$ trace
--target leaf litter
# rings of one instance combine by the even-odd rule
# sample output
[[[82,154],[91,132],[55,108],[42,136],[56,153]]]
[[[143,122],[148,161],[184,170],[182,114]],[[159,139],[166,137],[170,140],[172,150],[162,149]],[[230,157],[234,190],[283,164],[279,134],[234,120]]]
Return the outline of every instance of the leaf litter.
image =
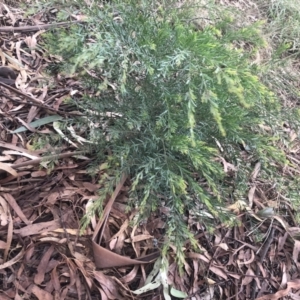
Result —
[[[81,143],[80,134],[71,126],[74,140],[70,144],[68,140],[54,151],[47,143],[37,150],[32,147],[32,133],[54,135],[57,131],[54,122],[71,114],[81,114],[70,110],[63,100],[73,93],[81,94],[82,85],[73,78],[51,78],[43,72],[54,59],[41,48],[37,48],[42,31],[57,25],[48,24],[41,13],[29,19],[24,18],[22,10],[0,3],[0,29],[3,42],[0,53],[2,66],[6,66],[18,74],[15,80],[15,87],[0,83],[0,253],[1,299],[191,299],[195,300],[212,299],[300,299],[299,261],[300,245],[300,228],[293,216],[293,211],[282,195],[277,195],[274,187],[259,179],[260,165],[256,165],[249,180],[248,202],[240,199],[228,206],[228,210],[236,214],[239,224],[231,229],[219,224],[211,234],[197,219],[191,212],[187,221],[198,242],[198,251],[194,250],[187,241],[185,248],[185,262],[183,270],[179,270],[173,259],[177,248],[171,247],[168,262],[162,262],[158,250],[163,240],[165,217],[169,213],[168,208],[162,208],[140,224],[133,227],[132,223],[138,213],[137,209],[127,213],[127,188],[130,182],[125,176],[106,203],[102,218],[93,217],[90,227],[80,234],[80,219],[86,214],[88,205],[97,198],[100,178],[105,175],[106,166],[100,166],[97,174],[92,178],[87,171],[90,159],[75,149]],[[288,174],[299,173],[299,159],[297,155],[299,150],[294,150],[292,158],[294,165],[286,168]],[[225,172],[235,172],[236,166],[220,157]],[[285,215],[276,215],[279,207],[285,207]],[[294,134],[295,149],[299,148]]]

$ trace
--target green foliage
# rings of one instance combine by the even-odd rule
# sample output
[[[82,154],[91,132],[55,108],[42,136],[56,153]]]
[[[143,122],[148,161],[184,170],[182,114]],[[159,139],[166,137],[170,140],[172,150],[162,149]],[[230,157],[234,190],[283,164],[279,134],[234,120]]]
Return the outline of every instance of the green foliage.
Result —
[[[56,146],[60,146],[61,140],[58,134],[54,134],[48,135],[35,133],[35,134],[32,135],[30,143],[33,150],[38,150],[43,149],[49,147],[49,145],[52,145],[52,147]]]
[[[130,193],[132,204],[139,207],[141,219],[162,205],[169,208],[164,254],[170,242],[178,249],[178,260],[182,260],[181,248],[187,238],[196,246],[193,236],[185,221],[185,215],[196,207],[196,203],[202,203],[216,219],[224,221],[229,217],[218,208],[226,200],[228,188],[224,183],[224,174],[222,166],[216,159],[219,154],[218,143],[225,149],[222,155],[235,161],[239,161],[239,145],[247,146],[255,159],[261,159],[266,166],[272,158],[283,160],[282,153],[274,147],[272,142],[258,126],[267,125],[278,115],[279,105],[273,94],[264,86],[256,75],[257,71],[249,62],[249,53],[234,46],[235,39],[225,19],[215,26],[209,26],[197,31],[187,20],[191,17],[189,11],[177,8],[174,1],[128,1],[114,1],[110,4],[86,6],[84,2],[80,3],[82,12],[88,16],[88,21],[68,29],[60,29],[46,35],[46,45],[51,53],[60,55],[64,62],[61,68],[65,73],[77,73],[84,81],[87,91],[82,99],[74,101],[87,117],[78,121],[84,124],[102,124],[102,128],[92,129],[87,133],[92,144],[88,150],[94,153],[96,161],[106,161],[111,171],[108,176],[103,178],[100,200],[96,202],[91,214],[102,208],[102,202],[124,173],[130,175],[132,182]],[[263,43],[256,23],[253,27],[239,29],[236,36],[257,48]],[[112,112],[116,113],[114,117],[103,116]],[[84,225],[90,220],[87,215]]]
[[[300,7],[296,2],[287,0],[279,0],[277,1],[270,1],[266,10],[267,11],[267,15],[270,20],[271,24],[273,28],[273,39],[277,41],[277,43],[282,44],[290,44],[290,50],[299,54],[300,44]]]
[[[261,77],[264,83],[272,89],[285,103],[286,107],[294,107],[296,103],[295,99],[299,98],[299,72],[298,67],[300,43],[300,8],[296,2],[287,0],[272,1],[272,0],[265,1],[255,0],[261,15],[267,21],[263,27],[264,35],[268,37],[269,50],[262,54],[263,58],[261,72]],[[291,126],[300,125],[296,110],[286,109],[283,114],[287,121],[288,119]],[[286,100],[291,101],[291,103],[286,103]]]

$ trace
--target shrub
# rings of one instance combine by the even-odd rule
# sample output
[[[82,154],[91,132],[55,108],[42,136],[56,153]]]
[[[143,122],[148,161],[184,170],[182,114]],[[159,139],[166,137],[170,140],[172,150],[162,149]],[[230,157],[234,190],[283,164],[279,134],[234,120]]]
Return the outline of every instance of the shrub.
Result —
[[[195,244],[192,232],[184,220],[189,211],[196,210],[199,217],[204,220],[200,210],[209,210],[210,215],[223,222],[231,216],[219,209],[228,197],[228,182],[225,185],[223,168],[216,158],[220,155],[234,162],[241,161],[239,155],[240,147],[245,147],[253,154],[253,161],[258,159],[267,164],[273,157],[282,159],[281,153],[272,146],[272,141],[262,133],[261,127],[278,115],[279,104],[273,94],[264,86],[256,75],[258,70],[248,62],[250,53],[237,47],[228,25],[230,19],[222,19],[219,24],[198,30],[189,21],[193,16],[184,7],[178,8],[175,1],[136,1],[126,0],[88,7],[82,1],[80,9],[88,17],[85,23],[66,29],[60,29],[46,35],[46,45],[51,53],[60,55],[63,59],[61,70],[67,73],[78,74],[85,84],[86,92],[84,98],[72,100],[87,116],[77,121],[85,126],[101,124],[102,128],[91,128],[87,135],[91,143],[88,150],[95,155],[95,161],[106,161],[110,172],[103,180],[99,200],[94,205],[92,213],[101,210],[103,200],[124,173],[130,175],[132,183],[130,190],[131,204],[139,207],[140,218],[145,217],[162,205],[168,207],[166,238],[164,251],[171,242],[178,248],[177,259],[181,260],[181,251],[184,240],[189,239]],[[238,36],[256,48],[264,43],[257,25],[239,30]],[[239,175],[235,178],[227,178],[232,184]],[[86,216],[84,225],[90,220]],[[67,2],[73,5],[79,2]]]

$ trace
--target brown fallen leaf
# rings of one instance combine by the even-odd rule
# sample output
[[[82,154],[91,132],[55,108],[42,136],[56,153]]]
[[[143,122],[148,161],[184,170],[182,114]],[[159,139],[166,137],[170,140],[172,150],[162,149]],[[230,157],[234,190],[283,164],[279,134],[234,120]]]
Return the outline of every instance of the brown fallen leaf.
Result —
[[[300,279],[296,279],[288,282],[287,281],[287,285],[286,289],[282,290],[279,291],[274,294],[270,294],[262,296],[263,297],[256,298],[256,300],[276,300],[283,299],[281,298],[287,296],[292,288],[295,289],[299,289],[300,287]]]
[[[127,178],[124,174],[120,181],[105,207],[102,217],[99,221],[95,229],[92,240],[94,257],[95,261],[95,265],[99,268],[108,268],[139,264],[143,264],[151,262],[159,256],[159,252],[153,253],[146,256],[135,259],[133,259],[114,253],[103,247],[99,245],[102,239],[104,229],[109,215],[113,204],[116,198],[123,186]]]
[[[52,231],[56,229],[60,228],[61,224],[60,220],[56,219],[48,222],[43,222],[26,226],[20,229],[16,229],[13,231],[23,237],[47,232]]]
[[[5,249],[7,247],[7,243],[1,240],[0,241],[0,249]]]
[[[252,271],[251,267],[248,267],[247,272],[246,270],[245,276],[242,281],[241,285],[247,285],[251,283],[254,278],[255,274],[253,270]]]
[[[138,269],[139,271],[139,266],[137,265],[136,264],[133,268],[127,275],[123,276],[120,280],[123,282],[128,284],[129,283],[135,279],[137,275]]]
[[[42,283],[44,280],[46,269],[48,265],[50,259],[54,251],[54,246],[50,246],[48,250],[44,254],[37,268],[38,273],[34,275],[34,283],[38,285]]]
[[[47,176],[47,172],[40,170],[41,171],[37,171],[31,172],[31,177],[35,178],[38,177],[42,177]]]
[[[27,290],[27,291],[30,295],[31,293],[35,295],[39,300],[53,300],[53,296],[48,292],[42,289],[36,285],[34,284],[32,284],[32,286],[31,284]]]
[[[209,268],[209,270],[216,274],[217,275],[227,280],[228,279],[227,275],[224,271],[219,268],[212,265]]]
[[[12,241],[13,231],[13,223],[10,210],[5,200],[0,196],[0,205],[1,210],[3,209],[2,213],[0,217],[1,224],[0,225],[7,224],[8,224],[6,239],[6,246],[4,250],[3,259],[4,263],[5,262],[8,256],[8,255]],[[5,220],[2,218],[5,217]]]
[[[24,253],[24,249],[22,249],[17,255],[10,260],[2,264],[0,264],[0,270],[3,269],[7,268],[13,265],[22,259],[23,259]]]
[[[146,234],[140,234],[142,235],[138,235],[131,237],[133,238],[125,239],[125,241],[126,243],[137,242],[149,239],[153,239],[154,237],[150,235]]]
[[[101,271],[94,271],[93,273],[95,280],[97,280],[99,282],[101,289],[105,292],[107,299],[112,299],[110,300],[117,299],[122,299],[124,298],[120,295],[118,291],[118,287],[116,283],[113,279],[112,277],[104,275]]]
[[[3,170],[15,177],[18,177],[18,173],[11,167],[8,164],[0,162],[0,170]]]
[[[28,225],[32,223],[32,222],[28,220],[26,216],[24,214],[22,210],[17,203],[15,199],[11,194],[6,193],[2,195],[10,205],[14,211],[24,223]]]

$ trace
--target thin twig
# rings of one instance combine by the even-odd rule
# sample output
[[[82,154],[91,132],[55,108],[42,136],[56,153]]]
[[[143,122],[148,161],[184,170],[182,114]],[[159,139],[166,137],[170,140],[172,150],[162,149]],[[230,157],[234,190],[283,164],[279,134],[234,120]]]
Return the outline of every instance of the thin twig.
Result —
[[[275,230],[272,226],[270,232],[270,233],[261,251],[260,252],[260,256],[259,263],[261,263],[262,264],[270,247],[270,246],[273,241],[274,237],[274,232]],[[255,299],[256,297],[256,282],[254,279],[253,283],[251,299]],[[258,277],[260,271],[259,266],[257,263],[256,268],[255,276]]]
[[[77,113],[65,112],[58,110],[52,108],[47,105],[44,104],[38,100],[24,93],[13,87],[8,85],[3,82],[0,81],[0,86],[2,86],[12,91],[20,96],[22,96],[26,98],[32,102],[33,103],[28,103],[20,102],[23,104],[29,104],[48,110],[57,114],[66,115],[80,115]],[[17,101],[12,98],[9,100],[15,101]]]
[[[83,21],[79,21],[75,20],[77,21],[65,22],[63,22],[51,24],[47,24],[30,26],[13,27],[11,26],[0,27],[0,32],[29,32],[42,30],[53,29],[56,27],[66,27],[73,24],[80,23]]]
[[[84,154],[84,151],[79,151],[75,152],[69,152],[53,155],[43,157],[36,159],[30,160],[22,163],[14,164],[13,164],[9,166],[14,169],[18,169],[18,168],[30,165],[34,165],[38,164],[43,161],[60,159],[78,155],[80,155]]]

